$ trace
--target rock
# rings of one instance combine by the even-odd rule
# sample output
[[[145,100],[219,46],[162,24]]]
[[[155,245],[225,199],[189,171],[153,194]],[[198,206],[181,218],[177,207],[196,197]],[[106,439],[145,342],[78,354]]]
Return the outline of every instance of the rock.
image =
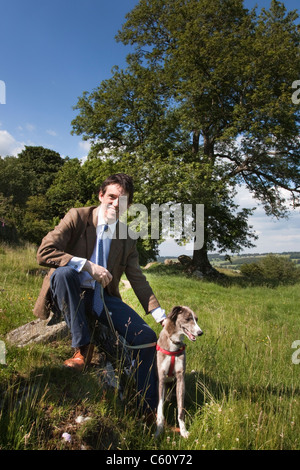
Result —
[[[172,265],[177,264],[180,262],[176,259],[165,259],[164,262],[165,265]]]
[[[52,324],[53,313],[49,318],[45,320],[37,319],[32,321],[13,330],[6,335],[6,340],[11,344],[19,347],[23,347],[29,344],[34,343],[44,343],[63,338],[69,334],[69,330],[64,320],[57,323]]]
[[[178,261],[183,265],[186,266],[192,263],[192,258],[186,255],[181,255],[178,257]]]
[[[88,318],[89,324],[92,334],[93,341],[97,347],[95,350],[93,358],[97,352],[98,356],[95,366],[99,369],[101,382],[107,386],[117,388],[121,393],[128,380],[127,376],[132,364],[131,352],[128,348],[125,339],[117,333],[112,332],[109,327],[101,323],[94,318]],[[7,334],[5,339],[9,344],[21,347],[34,343],[50,343],[51,341],[58,340],[70,335],[69,329],[66,323],[52,313],[50,317],[46,320],[36,319],[11,331]],[[118,380],[113,369],[119,371],[119,378]]]

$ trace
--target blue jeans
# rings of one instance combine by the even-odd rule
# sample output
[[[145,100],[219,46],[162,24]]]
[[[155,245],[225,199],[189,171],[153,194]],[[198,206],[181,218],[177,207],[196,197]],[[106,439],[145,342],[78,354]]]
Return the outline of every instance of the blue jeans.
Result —
[[[81,289],[79,275],[73,268],[67,266],[57,268],[51,277],[51,289],[52,297],[55,307],[63,314],[72,336],[72,347],[79,347],[91,343],[91,335],[88,324],[87,317],[87,313],[96,315],[92,308],[93,300],[93,291]],[[156,342],[157,338],[155,333],[133,309],[116,297],[109,296],[104,289],[104,300],[109,311],[115,328],[126,340],[131,345],[141,345]],[[157,406],[157,380],[155,362],[156,351],[155,346],[133,350],[133,357],[138,365],[135,376],[138,391],[144,398],[149,407],[154,410]],[[103,310],[99,318],[100,323],[107,324],[106,314]]]

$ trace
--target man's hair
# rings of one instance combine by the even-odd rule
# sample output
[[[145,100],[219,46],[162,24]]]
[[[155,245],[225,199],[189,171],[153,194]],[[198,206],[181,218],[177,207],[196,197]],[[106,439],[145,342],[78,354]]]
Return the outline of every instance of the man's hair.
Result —
[[[117,173],[119,174],[114,174],[108,177],[102,184],[100,188],[100,192],[104,195],[106,191],[107,186],[113,184],[119,184],[128,195],[128,204],[131,204],[133,199],[133,195],[134,189],[132,177],[126,174],[122,173]]]

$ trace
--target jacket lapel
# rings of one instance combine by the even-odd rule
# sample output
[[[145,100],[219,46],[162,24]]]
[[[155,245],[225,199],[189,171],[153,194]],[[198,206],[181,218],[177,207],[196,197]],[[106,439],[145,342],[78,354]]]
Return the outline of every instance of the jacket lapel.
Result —
[[[93,252],[96,241],[96,237],[97,217],[97,211],[98,207],[97,207],[92,211],[91,212],[87,222],[86,233],[87,241],[86,239],[87,247],[87,259],[90,259]]]
[[[120,240],[118,237],[119,227],[119,221],[116,226],[115,236],[112,239],[109,253],[107,265],[107,269],[111,272],[112,268],[117,264],[117,259],[118,261],[118,265],[119,263],[120,265],[120,258],[119,261],[118,259],[121,253],[123,248],[123,244],[124,240]]]

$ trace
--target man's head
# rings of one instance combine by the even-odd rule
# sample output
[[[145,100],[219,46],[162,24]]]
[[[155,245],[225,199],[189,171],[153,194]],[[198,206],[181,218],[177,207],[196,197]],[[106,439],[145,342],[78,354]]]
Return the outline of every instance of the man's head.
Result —
[[[132,203],[133,197],[133,182],[131,177],[122,173],[112,175],[105,180],[102,184],[100,188],[99,195],[99,199],[101,203],[102,211],[104,217],[107,222],[111,223],[117,220],[121,216],[120,210],[119,199],[122,195],[127,197],[127,205],[121,208],[121,213]]]
[[[124,192],[127,194],[128,200],[128,205],[132,204],[134,188],[133,183],[132,177],[126,174],[122,173],[117,173],[119,174],[114,174],[108,177],[102,184],[99,191],[99,195],[101,192],[103,196],[104,195],[106,191],[107,186],[112,185],[110,184],[118,185],[122,187]]]

